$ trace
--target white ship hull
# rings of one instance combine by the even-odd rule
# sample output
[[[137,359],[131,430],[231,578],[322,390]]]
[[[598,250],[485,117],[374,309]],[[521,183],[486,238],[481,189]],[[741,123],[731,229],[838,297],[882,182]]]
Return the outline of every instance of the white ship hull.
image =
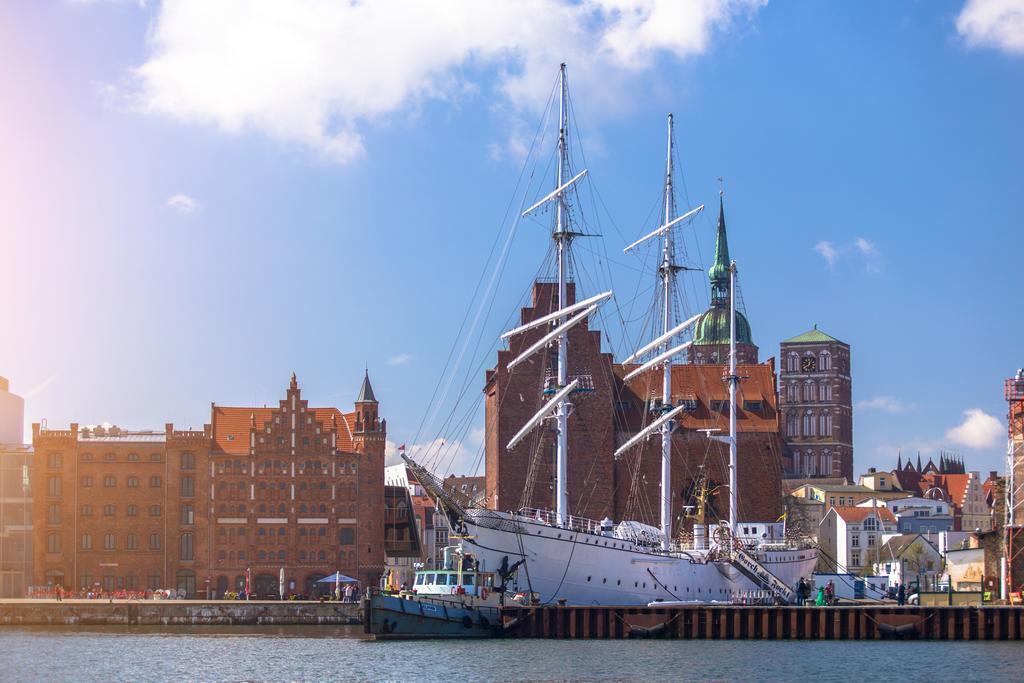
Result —
[[[466,550],[476,555],[483,571],[497,571],[505,560],[508,567],[525,558],[510,584],[518,590],[536,592],[543,604],[562,600],[571,605],[644,605],[656,601],[729,602],[762,589],[728,562],[707,560],[708,550],[674,552],[667,555],[612,536],[556,527],[499,511],[472,509],[465,513],[466,536],[463,540]],[[810,578],[817,560],[816,548],[769,550],[756,553],[758,560],[777,577],[794,589],[801,577]]]

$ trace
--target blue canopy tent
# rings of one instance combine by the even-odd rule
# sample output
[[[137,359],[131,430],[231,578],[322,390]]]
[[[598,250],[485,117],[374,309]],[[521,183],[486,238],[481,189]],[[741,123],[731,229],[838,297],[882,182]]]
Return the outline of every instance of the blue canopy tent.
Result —
[[[358,580],[340,573],[341,572],[335,572],[335,573],[327,576],[319,580],[317,583],[356,583]]]

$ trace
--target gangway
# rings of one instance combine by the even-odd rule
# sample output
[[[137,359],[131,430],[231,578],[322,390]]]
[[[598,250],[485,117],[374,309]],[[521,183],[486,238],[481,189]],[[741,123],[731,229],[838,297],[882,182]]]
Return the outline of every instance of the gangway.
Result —
[[[718,532],[718,548],[721,558],[729,562],[754,583],[761,586],[770,591],[777,598],[788,604],[793,602],[796,598],[796,592],[783,581],[776,576],[744,549],[741,543],[735,541],[731,528],[726,520],[720,520]]]

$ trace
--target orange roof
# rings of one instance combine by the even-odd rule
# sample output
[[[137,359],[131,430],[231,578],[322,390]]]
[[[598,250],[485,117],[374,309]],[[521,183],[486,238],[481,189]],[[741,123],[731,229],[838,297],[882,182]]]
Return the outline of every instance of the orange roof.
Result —
[[[965,501],[967,489],[969,485],[970,478],[970,474],[948,474],[946,475],[940,475],[943,477],[946,490],[956,505],[961,506]]]
[[[874,512],[881,520],[895,524],[896,520],[891,511],[883,507],[862,507],[836,506],[832,509],[848,523],[858,523],[863,521]]]
[[[711,410],[711,401],[728,401],[728,387],[722,376],[726,365],[672,364],[672,392],[674,401],[692,398],[699,401],[696,411],[683,411],[680,419],[686,429],[722,428],[728,421],[727,412]],[[771,362],[737,366],[737,374],[743,378],[739,384],[737,406],[737,431],[742,432],[778,432],[778,420],[774,368]],[[661,394],[661,368],[654,368],[626,383],[627,391],[642,401],[648,398],[659,398]],[[628,424],[644,420],[643,411],[635,402],[625,416]],[[614,365],[616,375],[623,376],[637,365]],[[761,402],[761,411],[745,410],[748,402]],[[638,429],[640,425],[631,424],[632,429]]]
[[[252,418],[256,420],[257,428],[263,428],[272,418],[276,408],[229,407],[213,406],[213,419],[214,449],[223,453],[243,455],[249,453],[249,435]],[[335,408],[310,408],[314,413],[316,420],[322,423],[325,433],[330,433],[330,429],[332,414],[336,418],[339,426],[336,441],[336,448],[341,451],[349,452],[353,451],[352,429],[355,418],[355,413],[346,414]]]

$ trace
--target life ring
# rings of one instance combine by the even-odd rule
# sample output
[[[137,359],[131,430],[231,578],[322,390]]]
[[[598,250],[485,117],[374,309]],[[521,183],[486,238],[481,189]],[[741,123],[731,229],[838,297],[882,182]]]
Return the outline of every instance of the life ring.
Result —
[[[487,587],[482,587],[481,590],[480,594],[481,598],[486,600],[487,599],[489,595],[489,591]]]

